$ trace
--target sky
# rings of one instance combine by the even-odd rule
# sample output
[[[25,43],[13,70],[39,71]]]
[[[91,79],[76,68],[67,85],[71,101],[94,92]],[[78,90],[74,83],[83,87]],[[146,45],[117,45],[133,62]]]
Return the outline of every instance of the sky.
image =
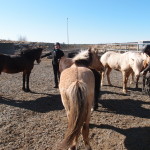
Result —
[[[91,44],[112,43],[135,42],[143,40],[150,40],[150,0],[0,0],[0,39],[11,40],[19,40],[21,37],[30,42],[41,42],[52,43],[57,42],[69,44]]]

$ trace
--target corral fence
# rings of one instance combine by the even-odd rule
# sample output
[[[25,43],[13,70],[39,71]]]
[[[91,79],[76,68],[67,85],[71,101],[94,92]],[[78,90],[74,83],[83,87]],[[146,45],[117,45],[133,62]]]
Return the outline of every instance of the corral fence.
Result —
[[[143,44],[139,43],[110,43],[108,44],[101,44],[97,45],[97,47],[100,53],[104,53],[108,51],[115,51],[121,53],[129,51],[134,51],[139,52],[143,50],[146,45],[150,45],[150,43],[141,43]]]
[[[142,50],[145,46],[150,44],[150,42],[144,43],[140,43],[137,42],[133,43],[115,43],[97,44],[70,44],[60,43],[61,45],[61,49],[65,52],[66,56],[69,52],[75,52],[80,50],[83,49],[83,50],[88,48],[90,47],[94,47],[98,49],[100,54],[102,54],[106,52],[107,51],[114,51],[122,53],[128,51],[138,51],[136,52],[142,51]],[[28,46],[34,47],[35,46],[44,46],[46,47],[44,51],[44,53],[45,53],[52,50],[54,47],[54,43],[49,43],[35,42],[21,43],[17,42],[19,43],[0,43],[0,53],[9,54],[13,54],[21,50],[25,47]]]
[[[18,42],[10,43],[12,42],[6,43],[8,42],[3,43],[5,42],[0,42],[0,53],[7,54],[13,54],[17,53],[21,50],[25,48],[29,47],[44,46],[44,48],[45,46],[44,53],[51,51],[54,47],[54,43],[50,43],[34,42]],[[68,44],[70,45],[63,43],[59,43],[61,44],[61,48],[66,54],[72,51],[78,51],[82,49],[88,49],[86,48],[93,46],[90,44]]]

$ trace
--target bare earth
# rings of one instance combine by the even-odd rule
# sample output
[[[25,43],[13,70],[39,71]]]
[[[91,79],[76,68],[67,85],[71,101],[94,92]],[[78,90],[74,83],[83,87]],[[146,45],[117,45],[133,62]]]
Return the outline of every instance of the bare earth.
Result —
[[[53,75],[51,63],[51,60],[44,59],[39,65],[35,65],[30,78],[30,87],[33,93],[26,93],[21,90],[22,86],[22,73],[14,74],[10,74],[2,73],[0,76],[0,150],[48,150],[55,149],[55,147],[62,139],[67,127],[67,120],[65,111],[59,94],[59,90],[53,88]],[[127,95],[122,94],[122,81],[121,72],[113,71],[111,75],[111,80],[114,86],[112,87],[108,86],[106,80],[104,85],[101,89],[101,98],[99,101],[99,110],[92,113],[90,124],[90,140],[93,150],[150,150],[150,99],[148,96],[141,94],[141,78],[139,85],[140,89],[136,90],[134,89],[134,85],[131,84]],[[84,150],[84,145],[81,136],[79,142],[79,149]]]

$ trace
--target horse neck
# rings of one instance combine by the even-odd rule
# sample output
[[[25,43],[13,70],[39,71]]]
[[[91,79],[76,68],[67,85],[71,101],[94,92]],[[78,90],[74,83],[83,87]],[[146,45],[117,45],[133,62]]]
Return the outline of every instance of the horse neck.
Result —
[[[39,51],[33,50],[30,51],[32,52],[27,53],[24,55],[25,57],[30,59],[30,61],[35,61],[35,60],[40,58],[40,54],[38,57]]]
[[[93,56],[91,63],[89,67],[98,71],[100,71],[104,70],[104,67],[100,61],[100,57],[99,59],[97,55],[96,57],[96,53],[94,58]]]

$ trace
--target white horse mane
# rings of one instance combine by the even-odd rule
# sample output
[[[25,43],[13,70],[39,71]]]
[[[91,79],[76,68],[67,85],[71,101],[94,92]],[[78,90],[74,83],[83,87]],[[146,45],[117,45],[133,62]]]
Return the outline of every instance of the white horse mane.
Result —
[[[74,62],[78,60],[85,60],[89,59],[89,51],[87,50],[82,50],[73,58],[73,62]]]

